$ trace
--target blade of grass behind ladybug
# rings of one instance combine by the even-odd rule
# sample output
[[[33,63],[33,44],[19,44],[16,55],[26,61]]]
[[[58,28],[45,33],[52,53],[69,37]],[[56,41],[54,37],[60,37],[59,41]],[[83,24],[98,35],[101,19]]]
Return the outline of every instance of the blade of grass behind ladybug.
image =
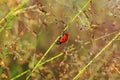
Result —
[[[81,10],[81,17],[79,14],[78,18],[80,21],[82,25],[86,27],[87,26],[89,31],[89,29],[91,29],[89,20],[86,13],[85,13],[80,7],[78,11]]]
[[[66,31],[69,27],[70,25],[74,23],[75,19],[79,16],[80,12],[81,14],[82,12],[88,5],[92,0],[88,0],[87,2],[81,9],[73,18],[68,24],[63,31]],[[82,11],[81,12],[81,10],[82,10]]]

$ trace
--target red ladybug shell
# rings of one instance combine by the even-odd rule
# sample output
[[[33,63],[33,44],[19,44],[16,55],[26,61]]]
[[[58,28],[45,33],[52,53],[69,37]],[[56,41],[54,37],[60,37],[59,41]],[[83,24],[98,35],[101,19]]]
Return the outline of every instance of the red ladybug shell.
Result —
[[[68,39],[68,33],[64,33],[59,39],[59,40],[55,43],[59,45],[67,41]]]
[[[68,39],[68,33],[64,33],[64,35],[60,38],[59,42],[62,43],[66,42]]]

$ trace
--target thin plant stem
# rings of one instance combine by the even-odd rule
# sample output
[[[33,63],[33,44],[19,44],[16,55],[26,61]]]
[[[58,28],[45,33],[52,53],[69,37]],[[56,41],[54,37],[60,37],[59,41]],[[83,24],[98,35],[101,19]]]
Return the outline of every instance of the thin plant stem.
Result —
[[[38,66],[40,66],[44,64],[53,60],[63,55],[65,53],[59,53],[59,54],[43,62]]]
[[[43,62],[38,66],[40,66],[44,64],[53,60],[63,55],[63,53],[59,53],[59,54]],[[11,79],[9,80],[15,80],[20,77],[29,72],[30,72],[30,69],[29,69],[25,71]]]
[[[9,80],[15,80],[21,76],[22,76],[30,71],[31,70],[27,70],[22,73],[11,79]]]
[[[110,42],[109,40],[109,43],[102,48],[92,60],[81,70],[79,72],[73,79],[74,80],[78,80],[78,79],[84,72],[96,59],[109,47],[120,35],[120,32],[117,34],[116,35]]]
[[[55,59],[56,59],[64,54],[65,53],[60,52],[62,53],[60,53],[57,55],[45,61],[40,64],[39,63],[39,67]],[[24,72],[13,78],[10,80],[14,80],[22,76],[22,74],[27,73],[29,72],[24,71],[26,72]],[[75,48],[71,48],[73,49],[70,49],[70,51],[75,50]],[[28,71],[28,70],[27,69],[27,71]]]
[[[117,31],[110,33],[99,37],[94,40],[96,41],[102,39],[111,35],[115,34]],[[86,45],[90,43],[90,41],[88,41],[83,44]]]
[[[86,7],[87,7],[91,0],[88,0],[88,1],[81,9],[73,18],[70,22],[65,28],[63,31],[66,31],[68,28],[75,20],[82,12],[82,10],[83,12]]]
[[[5,28],[9,26],[12,21],[15,17],[14,12],[15,14],[15,11],[19,9],[25,5],[29,0],[25,0],[23,1],[15,8],[10,11],[5,17],[0,20],[0,24],[1,24],[5,21],[7,22],[0,28],[0,32],[2,32]]]
[[[36,70],[39,65],[49,52],[55,44],[60,37],[59,35],[56,39],[48,49],[42,57],[35,66],[27,77],[26,80],[28,80],[30,78],[31,74],[32,73]],[[88,1],[82,8],[73,18],[68,25],[64,28],[63,32],[65,32],[75,20],[79,15],[87,6],[90,2],[92,0],[88,0]],[[81,12],[81,10],[82,10],[82,11]]]
[[[39,66],[51,61],[63,55],[65,53],[60,52],[62,53],[60,53],[57,55],[45,61],[40,64],[39,65]],[[68,51],[72,51],[76,49],[75,48],[72,48]]]
[[[36,7],[36,5],[34,5],[24,8],[18,10],[14,12],[14,15],[26,12],[28,10],[30,10]]]
[[[93,78],[95,74],[106,61],[107,63],[107,60],[111,54],[112,54],[115,49],[115,47],[113,47],[113,48],[106,52],[106,53],[110,53],[108,54],[106,54],[104,58],[103,57],[99,64],[97,64],[96,69],[95,68],[93,72],[92,70],[91,76],[87,79],[89,80],[93,80]]]

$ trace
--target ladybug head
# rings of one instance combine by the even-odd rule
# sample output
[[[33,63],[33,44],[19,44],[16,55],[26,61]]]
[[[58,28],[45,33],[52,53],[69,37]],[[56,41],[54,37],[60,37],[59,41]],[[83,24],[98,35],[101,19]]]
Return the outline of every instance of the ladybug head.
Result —
[[[63,34],[67,36],[68,36],[68,35],[67,31],[66,33]]]

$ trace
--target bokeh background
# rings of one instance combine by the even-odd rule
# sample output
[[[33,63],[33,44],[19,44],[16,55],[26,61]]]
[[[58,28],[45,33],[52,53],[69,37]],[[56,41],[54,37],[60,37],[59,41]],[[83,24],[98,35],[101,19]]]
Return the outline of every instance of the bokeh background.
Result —
[[[88,0],[30,0],[22,7],[13,12],[14,18],[10,20],[10,24],[6,24],[9,23],[9,18],[6,17],[8,13],[18,6],[23,0],[0,0],[0,19],[3,20],[0,26],[0,80],[9,80],[14,77],[29,69],[32,69],[35,65],[41,58],[50,46],[63,30],[71,21],[76,14],[81,10]],[[55,44],[48,54],[45,58],[44,61],[53,57],[61,53],[65,53],[56,59],[44,64],[37,69],[35,71],[31,76],[30,80],[72,80],[84,66],[92,60],[95,55],[119,32],[120,26],[120,0],[92,0],[87,7],[83,10],[83,14],[80,14],[75,20],[69,27],[66,31],[69,35],[68,41],[60,45]],[[120,80],[120,57],[119,59],[120,53],[120,40],[119,38],[114,42],[96,59],[94,63],[92,63],[82,75],[79,79],[80,80]],[[25,80],[29,73],[23,75],[15,80]],[[4,25],[8,25],[2,30],[1,30]],[[90,31],[88,23],[89,21],[90,27]]]

